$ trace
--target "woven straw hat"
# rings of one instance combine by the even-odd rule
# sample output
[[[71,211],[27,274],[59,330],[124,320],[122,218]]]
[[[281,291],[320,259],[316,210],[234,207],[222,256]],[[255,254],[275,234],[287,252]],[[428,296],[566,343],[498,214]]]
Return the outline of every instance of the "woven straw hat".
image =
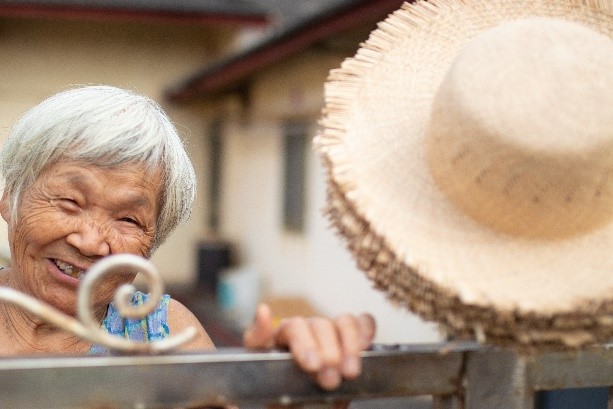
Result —
[[[360,267],[389,298],[428,319],[439,322],[450,335],[523,348],[564,348],[613,341],[613,1],[543,0],[435,0],[407,3],[381,23],[355,55],[330,73],[325,90],[326,103],[315,143],[329,174],[327,213]]]

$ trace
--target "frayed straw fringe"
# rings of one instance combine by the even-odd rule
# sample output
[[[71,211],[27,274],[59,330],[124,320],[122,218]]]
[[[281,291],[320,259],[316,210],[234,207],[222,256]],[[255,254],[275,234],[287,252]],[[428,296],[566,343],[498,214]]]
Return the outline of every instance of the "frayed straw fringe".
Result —
[[[437,321],[448,334],[460,339],[474,339],[499,345],[510,346],[522,352],[531,352],[538,344],[538,349],[558,350],[581,347],[599,342],[607,342],[613,339],[613,330],[611,314],[613,303],[597,306],[586,306],[584,311],[576,311],[559,315],[555,317],[515,311],[502,311],[482,306],[466,305],[455,295],[438,286],[434,286],[415,270],[401,262],[387,245],[384,238],[374,233],[368,222],[359,216],[357,211],[345,198],[340,187],[333,180],[329,180],[328,188],[329,202],[326,213],[332,226],[345,237],[351,237],[346,246],[355,258],[360,269],[365,271],[376,289],[384,291],[393,304],[408,308],[428,320]],[[597,331],[587,329],[598,328]]]
[[[357,215],[351,204],[344,199],[340,188],[331,179],[329,186],[329,195],[331,203],[327,210],[327,214],[333,226],[346,237],[353,237],[347,246],[358,262],[358,267],[365,271],[377,289],[386,291],[389,299],[395,304],[405,306],[427,319],[438,321],[449,333],[461,338],[472,338],[476,336],[498,344],[519,344],[519,350],[530,349],[530,344],[547,344],[550,349],[573,348],[592,343],[610,340],[613,335],[613,330],[609,324],[611,319],[607,312],[613,310],[613,305],[602,306],[596,310],[589,308],[585,311],[566,314],[553,320],[548,316],[537,316],[533,314],[522,315],[515,311],[494,311],[484,307],[465,305],[454,295],[438,287],[433,286],[418,273],[398,260],[387,246],[384,239],[374,233],[367,221]],[[609,328],[596,333],[584,330],[600,323]]]

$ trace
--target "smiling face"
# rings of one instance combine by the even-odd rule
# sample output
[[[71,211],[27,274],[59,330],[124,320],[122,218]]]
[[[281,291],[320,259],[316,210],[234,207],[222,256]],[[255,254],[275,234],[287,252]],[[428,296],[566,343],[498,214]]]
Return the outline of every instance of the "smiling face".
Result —
[[[11,278],[13,286],[71,315],[75,315],[76,293],[80,281],[79,276],[88,269],[91,264],[109,254],[128,253],[148,257],[155,236],[161,186],[161,174],[149,172],[138,164],[128,164],[110,168],[102,168],[69,161],[56,163],[45,170],[23,194],[17,214],[18,220],[12,220],[7,198],[3,197],[0,203],[0,210],[9,227],[9,239],[12,256]],[[97,312],[103,312],[110,301],[117,285],[133,281],[134,276],[114,275],[98,284],[92,297]]]

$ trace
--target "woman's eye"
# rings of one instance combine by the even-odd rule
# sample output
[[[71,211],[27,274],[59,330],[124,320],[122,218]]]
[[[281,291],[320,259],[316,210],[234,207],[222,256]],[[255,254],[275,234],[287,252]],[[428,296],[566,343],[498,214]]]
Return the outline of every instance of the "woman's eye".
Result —
[[[132,218],[128,217],[123,217],[125,218],[121,218],[120,221],[136,225],[137,226],[139,226],[140,225],[138,221]]]
[[[61,198],[60,201],[61,205],[69,209],[77,209],[79,206],[78,202],[74,199],[68,198]]]

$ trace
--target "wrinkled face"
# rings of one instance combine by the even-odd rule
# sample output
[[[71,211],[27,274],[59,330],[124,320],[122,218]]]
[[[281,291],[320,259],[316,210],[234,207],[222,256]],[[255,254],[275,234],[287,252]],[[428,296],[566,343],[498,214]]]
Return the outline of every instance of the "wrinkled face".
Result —
[[[17,214],[18,219],[12,224],[6,197],[1,198],[0,210],[9,227],[9,239],[12,256],[12,275],[17,287],[71,315],[75,315],[76,293],[82,274],[86,274],[90,265],[104,256],[120,253],[129,253],[148,257],[156,230],[156,220],[158,215],[161,184],[161,173],[152,174],[139,165],[131,164],[110,168],[102,168],[69,161],[58,163],[46,169],[24,193]],[[132,281],[135,277],[126,275],[115,275],[98,284],[91,298],[98,310],[104,309],[113,296],[115,286]]]

